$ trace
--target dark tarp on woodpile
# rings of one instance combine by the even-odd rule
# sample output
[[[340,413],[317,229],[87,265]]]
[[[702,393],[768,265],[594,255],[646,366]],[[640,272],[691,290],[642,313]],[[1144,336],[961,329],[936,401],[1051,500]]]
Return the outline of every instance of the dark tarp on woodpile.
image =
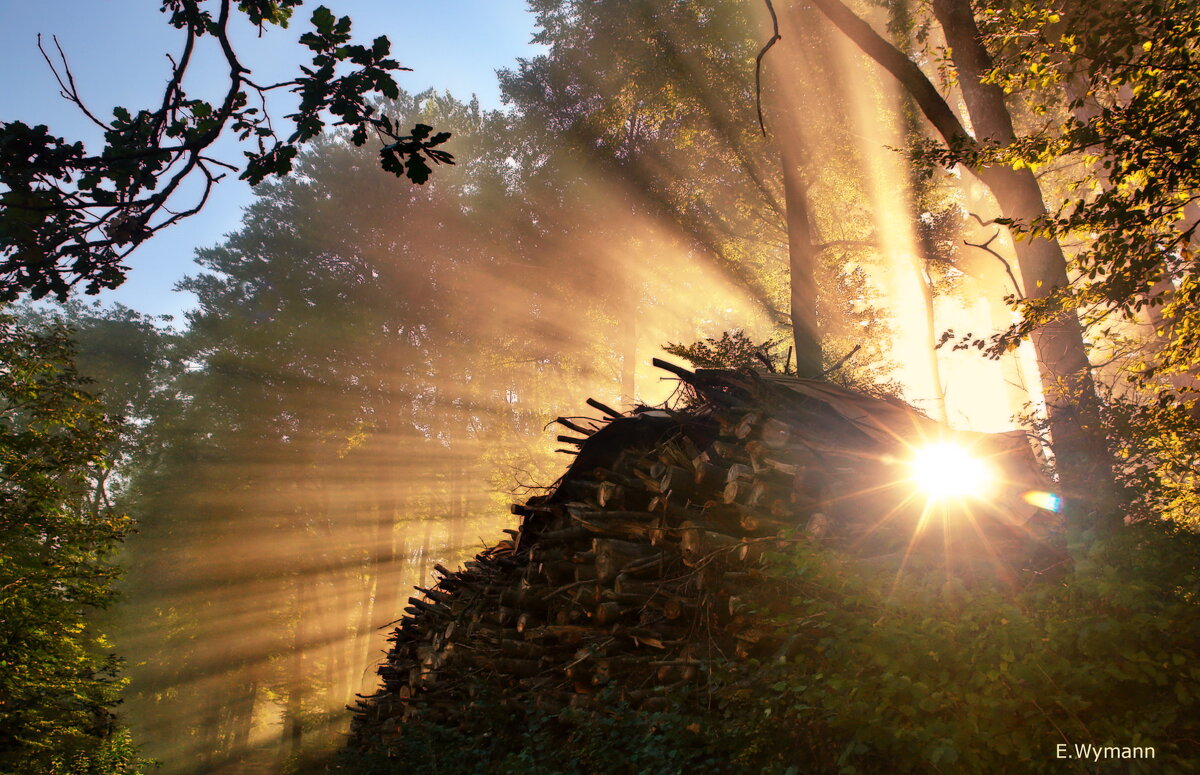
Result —
[[[679,378],[685,395],[678,408],[638,408],[625,415],[589,400],[605,416],[589,422],[558,421],[574,433],[558,440],[578,448],[574,463],[550,491],[512,508],[520,527],[456,572],[437,566],[440,582],[410,600],[380,673],[384,686],[353,709],[351,749],[386,746],[410,719],[452,723],[470,710],[472,681],[501,687],[509,703],[551,711],[593,705],[599,688],[615,685],[624,700],[647,710],[662,709],[671,690],[701,683],[710,655],[786,656],[789,640],[739,608],[739,599],[763,577],[758,569],[763,552],[797,541],[821,541],[875,562],[903,564],[914,552],[942,558],[942,567],[969,582],[980,578],[1015,583],[1046,536],[1049,515],[1025,504],[1020,495],[1047,487],[1022,434],[953,433],[899,402],[870,397],[823,381],[756,372],[701,369],[693,372],[655,361]],[[986,458],[1002,479],[995,498],[967,509],[945,506],[930,510],[911,483],[907,463],[913,447],[950,438]]]

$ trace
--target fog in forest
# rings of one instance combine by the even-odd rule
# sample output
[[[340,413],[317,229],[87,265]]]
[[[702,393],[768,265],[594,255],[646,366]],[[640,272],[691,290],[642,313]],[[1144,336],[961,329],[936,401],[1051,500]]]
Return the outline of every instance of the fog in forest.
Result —
[[[765,5],[705,1],[698,3],[544,3],[538,31],[547,53],[500,74],[506,110],[487,112],[457,94],[405,94],[384,108],[406,126],[418,121],[451,133],[455,162],[418,187],[378,169],[376,151],[335,134],[311,143],[293,175],[261,185],[238,230],[201,251],[185,285],[199,305],[174,323],[77,304],[65,313],[81,330],[81,367],[129,421],[107,494],[139,524],[122,549],[122,600],[104,619],[131,681],[119,715],[165,774],[243,773],[323,754],[343,739],[355,693],[372,694],[390,627],[439,565],[452,569],[515,526],[507,504],[554,482],[572,458],[554,418],[595,416],[587,397],[619,409],[668,402],[677,383],[649,364],[668,343],[687,345],[737,330],[755,343],[771,341],[779,364],[790,358],[789,233],[806,217],[815,249],[816,315],[825,365],[838,381],[901,398],[959,429],[1012,430],[1015,415],[1036,407],[1037,365],[1024,347],[996,360],[951,345],[963,334],[982,338],[1010,325],[1015,263],[988,192],[961,169],[914,173],[904,150],[929,133],[915,107],[890,78],[811,8],[780,14],[782,39],[762,55],[761,93],[756,95],[755,62],[773,27]],[[806,195],[807,212],[784,184],[788,174]],[[910,42],[935,51],[938,40]]]

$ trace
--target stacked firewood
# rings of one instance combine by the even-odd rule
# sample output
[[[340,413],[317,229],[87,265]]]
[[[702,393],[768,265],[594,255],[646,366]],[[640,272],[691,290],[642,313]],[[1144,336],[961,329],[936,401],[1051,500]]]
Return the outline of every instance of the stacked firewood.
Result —
[[[678,377],[687,395],[679,409],[638,408],[626,416],[596,401],[588,401],[604,417],[594,420],[558,420],[570,433],[558,437],[576,457],[552,491],[512,507],[520,526],[458,571],[436,566],[440,581],[410,598],[385,662],[378,668],[384,684],[376,694],[358,701],[352,724],[352,747],[384,743],[412,719],[449,723],[469,710],[479,685],[497,686],[514,706],[547,710],[592,707],[603,688],[645,711],[665,708],[671,692],[703,684],[713,658],[785,656],[793,641],[774,630],[744,602],[761,578],[763,555],[801,541],[836,542],[870,555],[906,546],[916,514],[905,517],[904,495],[894,488],[896,459],[862,421],[830,408],[837,395],[876,402],[841,390],[825,400],[795,391],[805,381],[763,374],[717,370],[688,371],[655,361]],[[879,404],[881,413],[922,425],[929,422],[907,409]]]

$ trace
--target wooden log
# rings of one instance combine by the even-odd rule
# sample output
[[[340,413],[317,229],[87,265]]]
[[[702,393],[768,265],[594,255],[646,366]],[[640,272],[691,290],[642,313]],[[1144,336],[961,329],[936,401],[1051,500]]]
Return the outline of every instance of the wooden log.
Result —
[[[555,422],[575,432],[589,437],[596,432],[596,428],[586,428],[564,417],[557,417]]]
[[[748,439],[762,420],[762,415],[757,412],[750,412],[743,416],[738,422],[734,428],[734,435],[739,439]]]
[[[603,602],[594,609],[593,616],[594,620],[600,625],[605,626],[610,626],[623,618],[623,616],[631,611],[617,602]]]
[[[622,568],[621,575],[639,578],[658,578],[664,573],[670,565],[672,558],[672,553],[667,551],[661,551],[656,554],[642,558],[630,563]]]
[[[763,466],[780,474],[794,478],[803,468],[799,465],[788,463],[772,457],[765,457],[761,462]]]
[[[573,525],[561,529],[546,531],[537,536],[536,540],[544,544],[551,543],[563,543],[591,538],[592,533],[585,528],[578,525]]]
[[[687,498],[695,493],[696,477],[694,470],[671,464],[666,466],[666,470],[660,479],[660,488],[663,493],[669,492],[680,498]]]
[[[790,441],[792,433],[791,425],[773,418],[767,418],[760,426],[758,430],[758,438],[763,444],[772,449],[779,449],[783,447]]]
[[[528,640],[550,639],[569,644],[578,644],[585,638],[602,638],[604,634],[603,630],[583,625],[546,625],[541,627],[531,628],[523,633]]]
[[[568,561],[573,554],[568,548],[561,545],[549,545],[538,543],[531,546],[530,555],[531,562],[541,562]]]
[[[501,653],[505,656],[536,660],[545,655],[546,651],[544,647],[529,641],[505,638],[500,640],[499,644]]]
[[[724,487],[722,493],[722,502],[727,505],[742,504],[748,503],[751,485],[747,482],[736,480],[727,482]]]
[[[540,562],[536,567],[537,575],[552,585],[557,586],[572,580],[577,580],[575,573],[579,566],[572,562],[564,560]]]
[[[588,405],[604,413],[614,419],[619,419],[623,417],[623,415],[610,407],[592,398],[587,398],[586,402]]]
[[[417,586],[416,589],[421,592],[430,600],[436,603],[449,607],[454,602],[455,598],[450,594],[432,589],[429,589]]]
[[[623,486],[617,483],[609,481],[600,482],[600,486],[597,492],[597,501],[600,506],[607,509],[620,509],[624,507],[625,496],[625,491]]]
[[[663,616],[667,619],[672,621],[687,617],[694,615],[697,609],[695,601],[688,600],[673,596],[666,599],[662,606]]]
[[[591,502],[598,502],[601,482],[572,479],[561,484],[557,492],[561,493],[561,497],[570,501]]]
[[[775,533],[788,527],[787,523],[767,516],[760,511],[745,511],[740,518],[740,524],[742,528],[748,532],[755,533],[769,532]]]
[[[447,606],[442,605],[432,601],[423,600],[415,597],[409,597],[408,602],[411,606],[415,607],[421,612],[437,617],[444,618],[450,616],[450,612]]]
[[[609,589],[604,589],[601,593],[601,599],[606,602],[615,602],[625,607],[632,608],[640,607],[645,604],[646,598],[642,595],[630,593],[622,593]]]
[[[568,625],[581,623],[586,619],[586,615],[583,609],[577,606],[568,606],[558,609],[555,613],[553,619],[553,623],[557,625]]]
[[[693,493],[706,493],[715,490],[723,485],[726,474],[725,470],[709,462],[705,461],[696,463],[693,476]]]
[[[726,483],[741,481],[749,482],[753,480],[754,476],[754,472],[753,467],[745,464],[735,463],[728,468],[725,479]]]
[[[724,441],[714,441],[710,446],[710,450],[716,457],[727,463],[743,463],[748,464],[750,459],[740,445]]]
[[[615,539],[598,539],[593,539],[592,550],[595,556],[595,577],[602,583],[611,583],[624,567],[637,560],[656,553],[654,548],[645,544]]]
[[[640,489],[652,494],[662,494],[661,484],[659,478],[654,476],[649,473],[635,469],[634,474],[635,478],[641,485]]]
[[[649,515],[643,512],[597,511],[574,510],[571,518],[592,536],[639,540],[649,540],[653,526],[649,522]]]
[[[690,567],[695,567],[706,558],[718,552],[728,550],[732,551],[739,543],[737,539],[705,528],[709,526],[688,522],[681,526],[680,533],[680,549],[683,562]]]
[[[759,566],[762,562],[764,553],[770,549],[765,542],[757,541],[745,541],[736,551],[736,557],[742,564],[752,566]]]
[[[648,581],[640,580],[625,571],[615,577],[614,586],[614,591],[619,594],[626,594],[639,595],[644,599],[648,599],[657,593],[662,585],[662,581]]]
[[[525,588],[511,588],[502,592],[500,596],[500,604],[523,611],[545,611],[549,603],[542,595],[543,589],[527,587]]]

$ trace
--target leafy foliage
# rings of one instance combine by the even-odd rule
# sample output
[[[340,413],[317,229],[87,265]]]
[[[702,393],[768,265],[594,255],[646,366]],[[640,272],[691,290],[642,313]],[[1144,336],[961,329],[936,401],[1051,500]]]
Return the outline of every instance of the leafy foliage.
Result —
[[[808,739],[822,740],[819,771],[864,772],[1060,772],[1056,744],[1088,743],[1155,747],[1156,759],[1126,762],[1132,772],[1186,771],[1193,759],[1200,675],[1195,668],[1200,617],[1196,595],[1200,581],[1200,541],[1194,533],[1158,524],[1133,529],[1094,547],[1069,576],[1034,584],[1019,593],[984,586],[969,588],[931,567],[907,566],[897,582],[894,569],[868,570],[855,562],[803,547],[779,561],[781,593],[790,596],[789,605],[772,607],[778,624],[800,634],[800,646],[784,664],[752,666],[755,688],[743,698],[758,706],[764,728],[785,736],[789,728],[809,728]]]
[[[313,56],[298,79],[260,86],[240,61],[231,42],[229,24],[239,11],[261,30],[268,25],[286,26],[300,0],[257,0],[234,5],[232,0],[217,0],[215,14],[209,0],[163,0],[162,9],[172,26],[185,33],[185,43],[158,106],[135,111],[117,106],[111,120],[103,120],[86,107],[60,48],[61,69],[54,69],[64,93],[104,134],[104,149],[90,156],[82,144],[53,136],[45,125],[30,126],[18,121],[0,124],[0,300],[12,301],[25,291],[35,300],[50,294],[63,301],[79,283],[90,294],[119,285],[125,277],[124,258],[154,233],[202,210],[215,182],[237,167],[208,155],[210,146],[228,132],[250,144],[241,178],[252,184],[290,172],[301,144],[318,136],[327,125],[350,128],[354,143],[362,146],[373,132],[381,141],[382,168],[421,185],[429,179],[432,164],[453,164],[453,156],[439,147],[450,135],[417,123],[407,134],[388,116],[376,113],[369,99],[374,94],[394,99],[400,93],[392,74],[403,69],[390,55],[390,41],[381,35],[368,46],[351,43],[351,21],[319,6],[310,17],[313,30],[300,37]],[[219,103],[190,98],[183,85],[195,51],[209,39],[229,66],[226,96]],[[267,93],[285,88],[301,97],[290,136],[277,133],[267,107]],[[189,206],[179,207],[177,194],[188,179],[197,180],[202,193]]]
[[[116,572],[110,556],[130,528],[129,520],[99,507],[90,497],[93,484],[118,428],[75,371],[68,330],[60,326],[39,331],[20,325],[7,313],[0,315],[0,644],[0,770],[15,773],[132,773],[140,770],[140,762],[123,732],[115,729],[108,709],[118,701],[117,659],[98,655],[108,644],[88,621],[88,614],[111,603]]]
[[[683,358],[694,366],[702,368],[723,368],[742,369],[767,367],[770,371],[778,370],[786,372],[788,364],[779,362],[779,357],[772,352],[780,343],[771,339],[756,345],[744,332],[740,331],[723,332],[719,339],[707,338],[689,345],[670,343],[662,348],[668,353]]]
[[[940,163],[979,161],[1035,170],[1057,184],[1057,204],[1048,214],[1030,222],[997,221],[1012,226],[1022,239],[1045,237],[1078,246],[1073,257],[1075,283],[1046,300],[1020,302],[1025,318],[995,342],[993,352],[999,353],[1065,308],[1083,308],[1086,322],[1096,323],[1115,317],[1149,316],[1164,343],[1153,365],[1128,373],[1135,382],[1166,373],[1191,373],[1195,348],[1196,270],[1195,249],[1200,218],[1200,147],[1197,143],[1200,110],[1196,42],[1200,29],[1200,8],[1181,0],[1113,0],[1099,3],[991,4],[979,15],[996,62],[987,79],[1023,101],[1029,127],[1015,143],[943,154]]]

